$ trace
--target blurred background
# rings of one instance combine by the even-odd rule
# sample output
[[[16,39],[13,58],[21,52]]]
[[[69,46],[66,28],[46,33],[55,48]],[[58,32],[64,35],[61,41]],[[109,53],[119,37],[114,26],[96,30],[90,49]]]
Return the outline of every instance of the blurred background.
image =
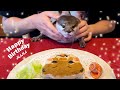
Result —
[[[88,22],[88,24],[92,24],[98,22],[100,20],[115,20],[116,26],[115,30],[112,32],[107,34],[101,35],[101,34],[94,37],[99,37],[103,38],[101,37],[109,38],[120,37],[120,23],[119,25],[120,21],[120,8],[117,9],[105,10],[86,10],[86,15],[85,20],[89,21]],[[34,10],[31,10],[27,11],[0,11],[0,16],[1,14],[0,19],[0,37],[6,37],[6,36],[2,29],[2,16],[9,17],[14,16],[22,18],[29,16],[33,14],[40,13],[41,11]],[[33,36],[37,34],[35,33],[32,34]]]
[[[2,16],[0,16],[0,37],[6,36],[5,35],[4,31],[3,33],[2,24]]]

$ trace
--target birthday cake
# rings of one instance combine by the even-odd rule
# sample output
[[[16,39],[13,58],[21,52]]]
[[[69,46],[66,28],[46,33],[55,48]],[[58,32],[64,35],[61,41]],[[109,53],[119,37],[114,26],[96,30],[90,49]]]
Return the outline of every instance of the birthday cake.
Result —
[[[79,78],[77,79],[81,79],[83,78],[84,70],[84,69],[81,63],[80,62],[79,58],[73,55],[68,54],[70,55],[64,54],[59,54],[61,55],[56,55],[48,59],[42,70],[43,77],[46,79],[49,79],[47,78],[52,79],[75,79]]]

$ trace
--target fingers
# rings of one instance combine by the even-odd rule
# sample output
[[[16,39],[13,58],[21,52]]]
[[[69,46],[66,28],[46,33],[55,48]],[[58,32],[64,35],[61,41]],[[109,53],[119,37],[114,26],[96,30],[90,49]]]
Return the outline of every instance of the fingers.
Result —
[[[49,21],[47,21],[46,26],[49,30],[47,31],[51,30],[52,32],[57,34],[58,32],[58,31],[53,24]]]
[[[79,26],[79,28],[81,28],[86,25],[87,25],[87,22],[85,20],[81,20]]]
[[[52,30],[48,28],[44,28],[46,29],[42,30],[42,34],[43,34],[47,36],[52,39],[57,40],[59,40],[61,38],[61,34],[57,31],[57,33],[52,32]]]
[[[84,36],[88,35],[88,23],[87,25],[86,21],[81,21],[80,25],[79,26],[80,30],[76,33],[76,38],[84,37]]]
[[[58,38],[59,34],[58,36],[58,31],[55,27],[51,21],[49,17],[53,17],[56,18],[59,16],[58,14],[51,11],[46,11],[44,12],[43,12],[39,14],[38,13],[38,18],[36,18],[35,26],[36,26],[38,30],[39,30],[45,35],[53,39],[54,38]],[[39,21],[38,19],[39,17]],[[35,20],[35,19],[34,18],[34,20]]]
[[[61,40],[61,36],[59,35],[57,35],[53,33],[47,32],[49,33],[46,33],[48,37],[52,39],[57,41]]]
[[[83,37],[87,36],[89,32],[87,31],[85,32],[84,32],[76,36],[77,39],[81,37]]]
[[[47,28],[50,29],[53,33],[58,33],[57,30],[53,24],[53,23],[52,24],[50,18],[58,19],[60,15],[59,14],[51,11],[45,11],[45,12],[42,12],[43,18],[45,18],[45,20],[43,21],[44,22],[44,24]],[[50,17],[50,18],[49,18]]]
[[[88,25],[86,21],[81,21],[81,22],[78,26],[79,30],[76,32],[76,36],[77,36],[87,31],[89,27],[88,26]]]
[[[83,40],[86,42],[87,42],[91,40],[92,38],[92,32],[89,32],[88,37]]]
[[[76,35],[82,34],[83,33],[87,31],[88,29],[88,27],[89,26],[85,25],[80,29],[79,30]]]

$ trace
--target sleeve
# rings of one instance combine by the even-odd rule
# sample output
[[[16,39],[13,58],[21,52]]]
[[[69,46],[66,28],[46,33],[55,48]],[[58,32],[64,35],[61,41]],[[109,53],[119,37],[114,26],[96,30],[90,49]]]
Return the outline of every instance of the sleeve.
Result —
[[[91,24],[92,22],[92,24],[97,22],[101,20],[116,20],[116,10],[112,9],[114,10],[91,10],[87,11],[89,12],[88,16],[89,20],[88,22]]]

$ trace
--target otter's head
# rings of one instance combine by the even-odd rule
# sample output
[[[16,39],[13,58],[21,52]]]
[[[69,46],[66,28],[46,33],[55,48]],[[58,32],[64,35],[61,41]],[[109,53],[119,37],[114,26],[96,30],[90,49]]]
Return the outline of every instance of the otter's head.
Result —
[[[61,34],[65,37],[74,36],[75,33],[78,29],[78,27],[77,27],[80,22],[81,21],[77,18],[73,16],[67,15],[63,15],[59,17],[56,24],[56,27]]]

